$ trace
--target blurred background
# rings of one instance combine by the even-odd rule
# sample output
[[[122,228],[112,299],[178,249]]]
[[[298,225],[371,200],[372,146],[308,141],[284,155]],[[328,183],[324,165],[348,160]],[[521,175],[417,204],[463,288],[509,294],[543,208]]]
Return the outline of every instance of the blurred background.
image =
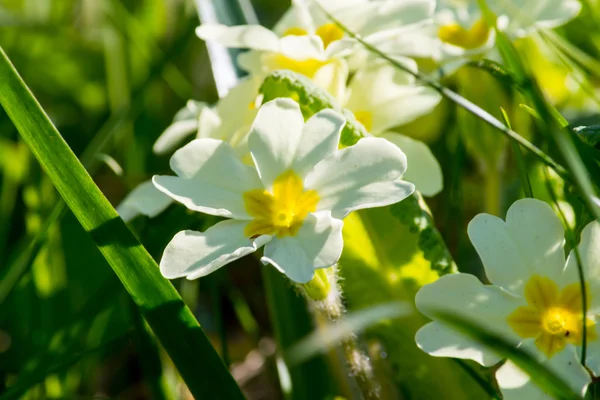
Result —
[[[192,398],[105,260],[71,213],[62,210],[57,193],[4,112],[0,108],[0,398],[50,399],[71,398],[181,399]],[[0,44],[74,152],[79,155],[106,196],[116,206],[132,188],[157,173],[168,173],[168,156],[154,156],[151,146],[189,98],[212,103],[218,99],[206,47],[193,33],[200,20],[192,0],[0,0]],[[289,319],[277,323],[285,328],[275,335],[263,284],[263,271],[254,258],[247,257],[201,280],[174,282],[246,394],[252,399],[284,398],[277,368],[276,341],[288,345],[310,332],[313,324],[302,301],[287,284],[280,284],[280,307],[289,312]],[[398,130],[429,143],[445,173],[445,191],[428,201],[439,230],[460,270],[481,274],[481,265],[466,237],[466,224],[479,211],[502,215],[521,190],[513,154],[505,139],[443,101],[434,113]],[[424,320],[418,316],[399,322],[388,322],[365,333],[365,342],[390,397],[419,398],[484,398],[485,390],[475,380],[489,381],[490,373],[468,362],[432,359],[415,348],[412,335]],[[396,299],[411,300],[416,288],[434,278],[428,262],[419,251],[415,232],[380,215],[382,248],[395,255],[386,264],[346,270],[344,286],[350,310]],[[544,88],[574,126],[594,123],[598,111],[597,75],[577,62],[563,63],[552,47],[530,40],[518,44],[527,51]],[[532,126],[530,114],[520,106],[520,97],[480,69],[468,66],[444,82],[500,118],[500,105],[506,109],[516,130],[554,155]],[[173,205],[155,219],[137,218],[131,226],[147,249],[158,260],[167,242],[181,229],[204,230],[217,220]],[[325,399],[346,392],[338,358],[333,351],[289,371],[296,383],[293,399]],[[558,32],[570,49],[586,51],[589,68],[597,66],[600,32],[594,16],[598,10],[592,1],[591,10]],[[536,195],[549,201],[548,187],[553,187],[572,221],[582,223],[587,218],[579,201],[554,177],[526,155]],[[290,2],[275,0],[254,0],[252,4],[262,25],[273,26]],[[345,257],[348,266],[367,262],[350,254]],[[585,94],[575,82],[586,82]],[[282,279],[272,273],[267,279]]]

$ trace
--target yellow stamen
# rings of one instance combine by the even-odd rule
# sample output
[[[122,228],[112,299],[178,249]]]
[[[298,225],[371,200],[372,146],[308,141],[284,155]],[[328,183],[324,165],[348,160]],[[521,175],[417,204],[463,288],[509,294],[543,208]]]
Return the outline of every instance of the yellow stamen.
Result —
[[[325,49],[330,44],[335,41],[342,39],[344,35],[344,31],[337,26],[336,24],[332,23],[326,23],[316,29],[315,34],[319,36],[322,40]],[[284,32],[283,36],[287,36],[291,35],[300,36],[308,35],[309,34],[307,30],[303,28],[299,27],[291,27]]]
[[[339,28],[336,24],[332,23],[328,23],[319,27],[315,32],[322,40],[325,48],[329,47],[329,44],[335,41],[342,39],[344,35],[344,31]]]
[[[478,19],[469,30],[458,24],[451,24],[440,27],[438,32],[438,36],[443,42],[466,49],[475,49],[480,47],[487,43],[490,33],[490,28],[483,19]]]
[[[301,36],[308,35],[308,33],[304,28],[298,27],[290,27],[292,28],[288,28],[284,33],[283,36],[290,36],[288,35]]]
[[[358,122],[359,122],[364,126],[366,130],[370,132],[372,128],[372,124],[373,120],[372,113],[371,113],[367,111],[357,111],[353,113]]]
[[[313,78],[316,72],[328,62],[316,59],[297,60],[290,58],[281,54],[267,53],[263,55],[262,62],[270,70],[287,69],[299,73],[308,77],[309,78]]]
[[[304,189],[302,179],[294,172],[290,170],[282,174],[274,181],[272,193],[265,190],[252,190],[243,194],[247,213],[254,218],[245,228],[245,235],[250,238],[256,237],[260,235],[293,236],[298,232],[308,214],[315,211],[319,198],[317,191]]]
[[[555,282],[548,278],[534,274],[524,287],[524,292],[527,306],[518,307],[508,318],[508,325],[522,338],[535,338],[536,346],[549,357],[563,349],[568,342],[577,345],[581,345],[583,340],[582,313],[582,300],[579,283],[574,283],[560,290]],[[588,318],[586,322],[587,340],[595,340],[597,336],[594,327],[594,321]],[[588,304],[590,302],[588,290]]]

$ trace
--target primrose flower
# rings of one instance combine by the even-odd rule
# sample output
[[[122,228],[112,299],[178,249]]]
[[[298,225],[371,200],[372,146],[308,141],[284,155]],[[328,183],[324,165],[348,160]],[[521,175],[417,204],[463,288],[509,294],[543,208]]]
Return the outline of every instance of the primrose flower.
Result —
[[[400,179],[406,168],[406,158],[400,149],[383,139],[366,137],[353,146],[338,151],[339,136],[345,123],[344,117],[331,110],[324,110],[314,115],[305,123],[298,104],[292,100],[280,98],[267,103],[261,107],[251,128],[248,143],[255,167],[244,164],[228,143],[213,139],[197,139],[175,152],[170,165],[178,176],[155,176],[153,181],[158,189],[192,210],[227,218],[204,232],[184,231],[178,233],[166,247],[160,265],[162,274],[168,278],[186,277],[192,279],[206,275],[228,263],[265,246],[262,263],[271,264],[295,282],[306,283],[313,277],[315,269],[328,267],[338,262],[342,249],[342,219],[353,210],[388,205],[401,201],[414,191],[414,186]]]
[[[492,215],[482,214],[475,217],[468,226],[468,234],[484,264],[486,274],[493,285],[485,285],[472,275],[460,273],[446,276],[431,284],[424,286],[416,295],[416,305],[420,311],[435,320],[419,330],[416,336],[417,345],[429,354],[436,356],[470,359],[490,367],[500,361],[500,357],[482,345],[464,336],[436,319],[436,313],[443,312],[454,314],[486,328],[528,352],[561,377],[578,393],[584,394],[591,378],[578,359],[583,338],[582,301],[577,263],[574,251],[565,261],[563,225],[547,203],[533,199],[524,199],[516,202],[508,210],[506,222]],[[587,298],[588,312],[586,318],[588,355],[586,365],[595,374],[600,373],[600,344],[597,320],[600,312],[600,223],[592,222],[584,228],[578,248],[587,284]],[[531,382],[529,377],[509,361],[497,370],[496,377],[505,399],[535,399],[550,398]]]
[[[355,117],[365,128],[369,132],[375,136],[384,138],[400,147],[406,155],[408,160],[408,169],[402,178],[416,185],[416,189],[426,196],[433,196],[441,191],[443,184],[442,172],[440,166],[427,145],[402,134],[390,131],[390,129],[411,122],[417,118],[431,112],[441,100],[439,93],[433,89],[417,85],[414,76],[395,67],[385,60],[376,60],[357,71],[350,82],[344,107],[353,112]],[[415,61],[408,59],[402,59],[403,64],[416,71],[417,66]]]
[[[257,113],[256,103],[260,82],[250,77],[242,80],[212,107],[202,102],[191,100],[175,115],[173,123],[164,131],[155,143],[153,149],[155,153],[161,155],[173,151],[185,138],[195,134],[195,138],[211,138],[226,141],[233,147],[238,155],[248,164],[253,164],[248,151],[247,140],[250,126]],[[116,209],[125,222],[132,220],[139,215],[145,215],[152,218],[164,211],[173,201],[170,197],[159,191],[149,180],[140,184],[126,196]]]
[[[185,138],[195,133],[197,138],[212,138],[226,141],[232,145],[241,156],[248,154],[247,143],[247,135],[251,124],[257,112],[256,103],[260,81],[252,78],[243,79],[212,107],[202,102],[190,100],[185,107],[175,115],[173,123],[163,132],[154,145],[153,149],[156,154],[164,154],[174,150],[181,142]]]
[[[341,98],[349,72],[345,58],[353,53],[357,48],[355,41],[345,37],[345,33],[335,24],[327,20],[325,16],[315,4],[296,0],[272,31],[259,25],[245,25],[229,27],[217,24],[206,24],[197,28],[196,33],[201,39],[215,41],[227,47],[252,49],[238,57],[240,67],[254,76],[262,76],[278,69],[287,69],[305,75],[336,98]],[[431,16],[434,6],[434,0],[411,0],[400,2],[393,0],[380,1],[354,0],[344,1],[334,0],[321,3],[325,8],[351,30],[373,43],[378,43],[388,37],[381,32],[386,32],[420,23]],[[399,31],[391,36],[403,36],[404,31]]]
[[[273,32],[259,25],[245,25],[228,27],[220,24],[206,24],[196,28],[196,33],[201,39],[215,41],[227,47],[252,49],[253,50],[239,55],[238,62],[240,67],[254,77],[260,79],[272,71],[280,69],[288,69],[306,76],[333,96],[338,97],[343,90],[348,76],[348,65],[341,57],[349,50],[349,45],[338,41],[336,45],[329,45],[326,49],[322,38],[317,35],[287,35],[280,38]]]
[[[409,35],[399,39],[403,43],[408,39],[423,49],[427,49],[427,56],[438,62],[450,62],[455,61],[461,64],[465,58],[482,55],[492,50],[495,40],[495,33],[488,24],[478,5],[477,0],[438,0],[434,16],[430,23],[422,24],[419,29],[411,31]],[[491,0],[486,2],[492,12],[496,15],[498,28],[514,39],[524,37],[539,29],[559,27],[572,19],[579,13],[581,6],[578,0]],[[394,49],[398,47],[397,41],[388,41],[379,46],[381,50],[393,55],[399,53]]]

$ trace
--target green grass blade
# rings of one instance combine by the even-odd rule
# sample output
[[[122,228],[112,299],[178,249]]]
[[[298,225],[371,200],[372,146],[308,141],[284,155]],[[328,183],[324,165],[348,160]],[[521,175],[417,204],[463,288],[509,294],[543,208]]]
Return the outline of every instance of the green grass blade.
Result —
[[[100,162],[97,155],[105,149],[120,130],[140,113],[145,103],[145,99],[152,87],[151,83],[163,74],[169,65],[169,60],[179,54],[185,46],[193,32],[194,25],[185,28],[181,35],[167,52],[156,63],[152,68],[147,78],[133,92],[131,105],[124,107],[113,113],[99,129],[80,156],[81,161],[88,171],[93,174]],[[65,209],[64,201],[59,199],[52,210],[45,219],[39,234],[32,237],[25,237],[8,258],[10,263],[0,271],[0,304],[6,299],[25,271],[27,271],[36,258],[38,253],[45,245],[47,231],[59,220],[63,217]]]
[[[152,258],[127,227],[93,181],[44,112],[10,62],[4,51],[0,49],[0,103],[3,107],[69,207],[92,238],[127,290],[178,369],[195,398],[209,398],[218,397],[230,399],[243,399],[241,391],[202,331],[190,310],[185,305],[173,286],[161,276],[158,267]]]

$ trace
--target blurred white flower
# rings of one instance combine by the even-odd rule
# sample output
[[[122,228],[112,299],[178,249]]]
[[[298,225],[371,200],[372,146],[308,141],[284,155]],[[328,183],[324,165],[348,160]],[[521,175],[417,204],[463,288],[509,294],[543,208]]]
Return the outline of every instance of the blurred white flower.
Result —
[[[477,0],[438,0],[433,19],[411,31],[409,35],[395,40],[383,42],[378,48],[391,55],[404,55],[405,51],[398,51],[408,39],[421,49],[421,56],[429,57],[438,62],[449,63],[451,67],[448,72],[463,64],[466,58],[481,55],[490,51],[493,47],[495,40],[494,32],[487,23],[478,5]],[[581,6],[579,0],[488,0],[487,5],[497,17],[497,27],[513,39],[524,37],[539,29],[558,27],[573,19],[580,12]]]
[[[436,319],[436,313],[445,312],[454,314],[486,328],[527,351],[562,378],[578,393],[584,394],[591,378],[578,359],[583,336],[582,299],[576,258],[573,251],[565,261],[563,225],[547,203],[533,199],[523,199],[514,203],[507,212],[506,222],[492,215],[480,214],[471,221],[468,228],[469,236],[483,262],[486,274],[493,285],[484,285],[474,276],[461,273],[445,276],[421,289],[416,296],[416,305],[421,312],[435,321],[417,331],[416,340],[421,349],[434,356],[471,359],[485,366],[491,366],[500,361],[500,357],[482,345],[455,331]],[[593,222],[584,227],[578,247],[587,283],[588,313],[586,321],[588,353],[586,365],[596,375],[600,373],[600,344],[596,320],[600,311],[600,223]],[[529,377],[509,361],[498,369],[496,377],[505,399],[543,399],[550,398],[531,382]]]
[[[157,188],[192,210],[227,218],[204,232],[184,231],[177,234],[165,249],[160,265],[162,274],[168,278],[186,277],[192,279],[206,275],[228,263],[265,246],[262,262],[271,264],[295,282],[306,283],[313,277],[315,269],[329,267],[338,261],[342,250],[341,219],[353,210],[397,203],[412,193],[415,186],[399,179],[406,169],[406,157],[397,147],[382,139],[365,137],[352,147],[338,150],[339,137],[346,120],[333,110],[324,110],[316,114],[305,123],[297,102],[281,98],[267,103],[261,107],[251,129],[248,144],[256,167],[245,165],[228,143],[213,139],[197,139],[177,151],[171,159],[171,167],[178,176],[155,176],[153,181]]]
[[[242,157],[248,153],[247,144],[247,136],[249,132],[249,128],[257,112],[257,102],[258,90],[261,83],[258,79],[245,78],[229,91],[226,96],[219,100],[215,106],[210,106],[205,103],[190,100],[185,107],[175,115],[173,123],[163,132],[154,145],[153,149],[156,154],[166,154],[176,149],[185,138],[195,134],[195,138],[212,138],[227,141]]]
[[[155,153],[161,155],[173,151],[182,144],[183,140],[193,135],[197,138],[212,138],[228,142],[246,163],[252,163],[248,150],[247,140],[251,125],[257,113],[257,98],[260,81],[250,78],[243,79],[224,96],[214,107],[201,102],[190,100],[185,107],[176,114],[173,122],[161,135],[155,143],[153,149]],[[139,215],[154,217],[162,212],[172,203],[172,199],[156,189],[150,180],[139,185],[127,195],[117,208],[120,215],[126,222],[132,220]]]
[[[346,37],[344,32],[335,24],[327,20],[325,16],[313,2],[295,1],[272,31],[259,25],[226,26],[217,24],[209,24],[198,27],[196,33],[202,39],[215,41],[227,47],[246,48],[252,50],[238,56],[240,67],[254,76],[263,76],[274,70],[281,69],[288,69],[305,75],[336,98],[340,100],[350,71],[344,59],[358,49],[354,40]],[[320,3],[325,8],[350,29],[374,44],[404,35],[404,30],[431,17],[434,5],[434,0],[381,1],[351,0],[345,1],[335,0]]]
[[[417,85],[415,78],[410,74],[395,67],[385,60],[376,60],[363,68],[359,69],[353,77],[348,87],[344,107],[353,112],[355,117],[365,128],[372,135],[384,138],[398,146],[406,154],[408,161],[408,169],[402,178],[415,184],[417,190],[426,196],[433,196],[443,189],[443,180],[441,167],[427,145],[402,134],[390,131],[390,129],[411,122],[417,118],[429,113],[440,103],[441,95],[432,88]],[[409,68],[416,71],[418,66],[412,59],[400,59]]]

